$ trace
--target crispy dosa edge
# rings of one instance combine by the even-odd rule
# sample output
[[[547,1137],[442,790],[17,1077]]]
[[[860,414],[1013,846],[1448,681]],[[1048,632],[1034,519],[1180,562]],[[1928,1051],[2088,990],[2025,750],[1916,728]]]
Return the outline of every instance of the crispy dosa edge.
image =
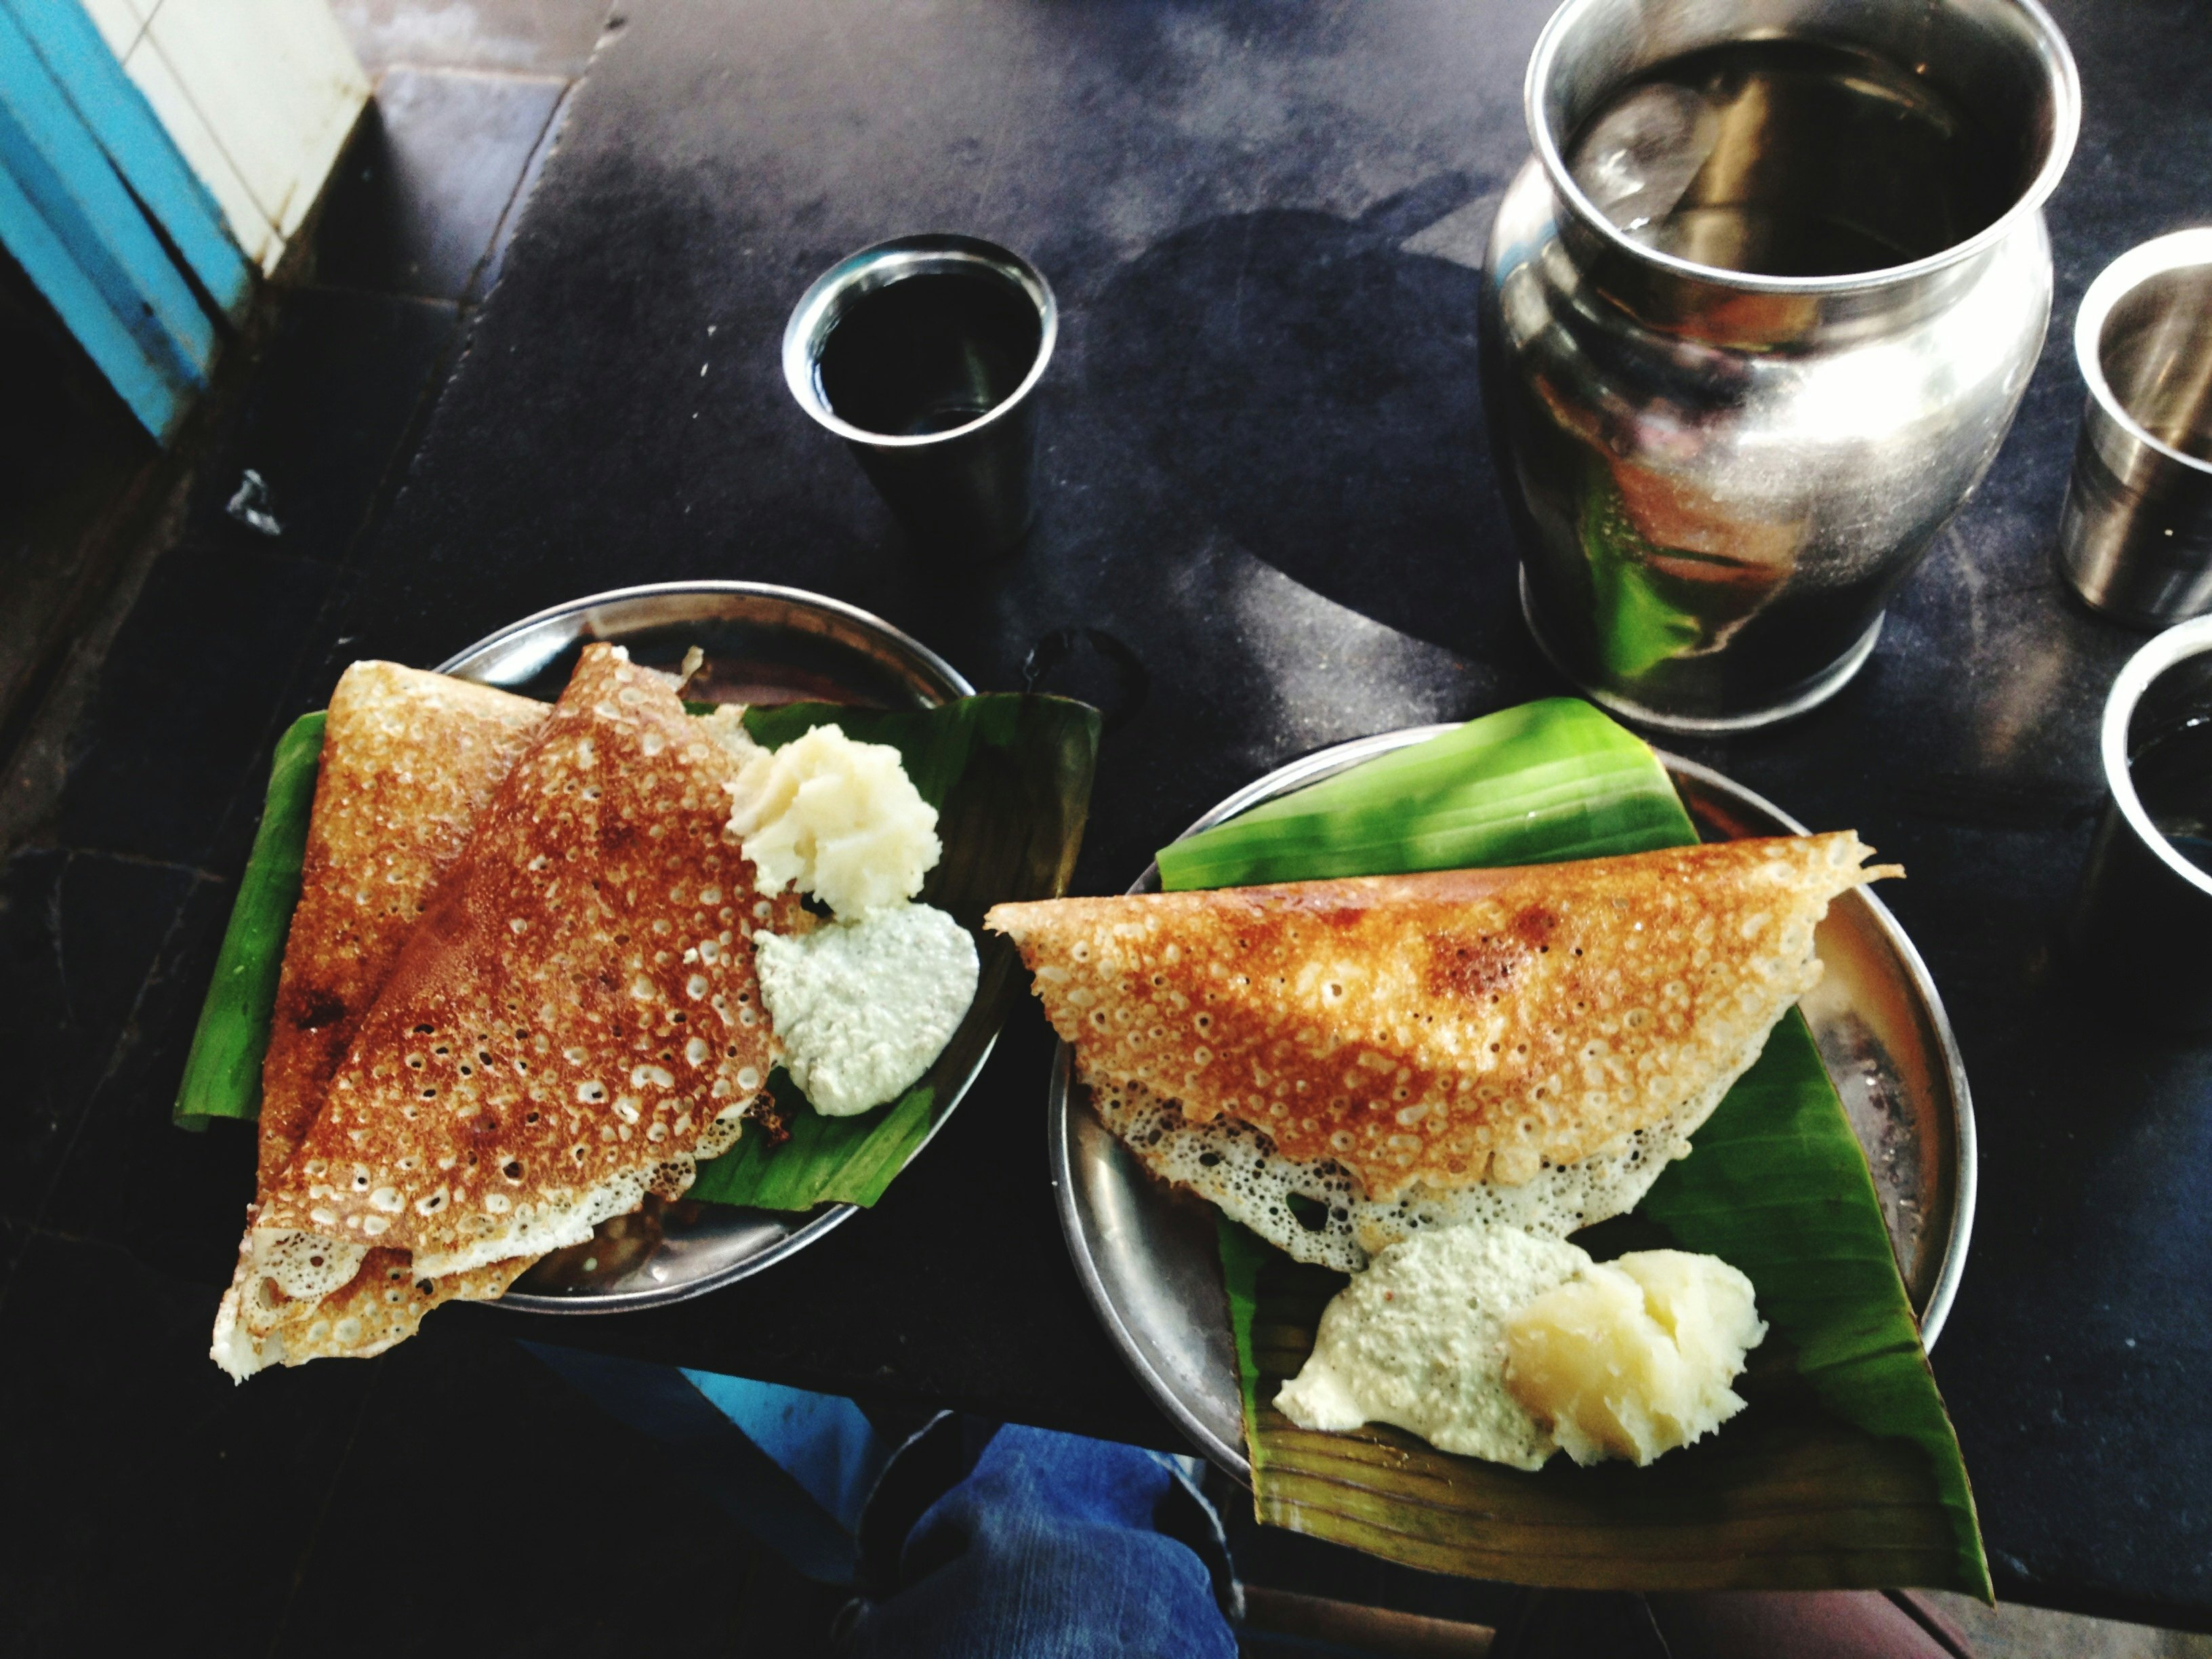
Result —
[[[450,1300],[497,1300],[538,1258],[520,1256],[465,1273],[418,1279],[405,1250],[368,1250],[353,1276],[340,1288],[319,1297],[283,1300],[255,1326],[249,1320],[256,1281],[250,1229],[241,1246],[240,1268],[219,1306],[210,1354],[238,1382],[272,1364],[294,1365],[324,1358],[370,1358],[415,1334],[428,1311]]]
[[[1415,1182],[1445,1192],[1486,1181],[1513,1185],[1667,1116],[1762,1044],[1772,1024],[1820,976],[1812,933],[1835,895],[1898,869],[1863,866],[1871,849],[1843,833],[1718,843],[1576,863],[1001,905],[985,921],[1017,941],[1051,1023],[1094,1074],[1139,1084],[1178,1103],[1192,1122],[1230,1113],[1265,1130],[1288,1158],[1339,1161],[1377,1199],[1390,1200]]]

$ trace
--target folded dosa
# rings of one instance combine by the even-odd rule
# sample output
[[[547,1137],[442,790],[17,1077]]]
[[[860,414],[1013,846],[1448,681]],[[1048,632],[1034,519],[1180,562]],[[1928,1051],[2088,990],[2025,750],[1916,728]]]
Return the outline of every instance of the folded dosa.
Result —
[[[256,1217],[256,1262],[290,1293],[356,1268],[369,1248],[408,1251],[416,1273],[434,1279],[584,1241],[599,1220],[637,1207],[649,1189],[672,1197],[690,1185],[696,1163],[730,1146],[778,1054],[744,939],[757,928],[793,932],[808,925],[797,897],[763,900],[726,816],[735,757],[698,729],[665,678],[631,665],[620,647],[591,645],[550,715],[502,781],[458,861],[440,884],[332,1079],[324,1106]]]
[[[370,1357],[412,1334],[429,1307],[458,1297],[495,1298],[530,1264],[525,1256],[476,1273],[428,1280],[416,1277],[405,1251],[370,1251],[351,1280],[325,1296],[293,1298],[252,1275],[250,1221],[320,1108],[325,1089],[439,878],[460,854],[476,818],[550,710],[540,702],[444,676],[383,662],[356,662],[339,678],[328,706],[300,896],[291,920],[262,1082],[255,1210],[250,1214],[240,1267],[218,1313],[213,1353],[240,1380],[271,1363],[299,1364],[313,1358]]]
[[[453,678],[382,662],[356,662],[341,676],[330,700],[298,901],[289,932],[263,1080],[258,1128],[258,1182],[265,1187],[289,1162],[299,1139],[320,1109],[325,1091],[442,873],[458,859],[479,813],[550,711],[541,702]]]
[[[1393,1200],[1416,1183],[1443,1193],[1484,1182],[1516,1185],[1670,1117],[1756,1056],[1768,1030],[1820,975],[1813,933],[1832,896],[1896,869],[1864,866],[1871,849],[1847,833],[1749,840],[1576,863],[1000,905],[985,921],[1018,943],[1050,1021],[1092,1077],[1142,1085],[1200,1125],[1226,1114],[1262,1128],[1285,1158],[1341,1164],[1375,1200]]]

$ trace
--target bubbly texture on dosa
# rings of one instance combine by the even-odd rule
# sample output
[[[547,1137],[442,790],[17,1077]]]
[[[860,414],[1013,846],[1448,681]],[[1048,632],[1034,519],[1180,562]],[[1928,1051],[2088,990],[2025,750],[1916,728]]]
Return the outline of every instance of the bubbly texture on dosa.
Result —
[[[999,905],[986,921],[1018,945],[1051,1022],[1094,1079],[1141,1085],[1201,1125],[1227,1115],[1263,1129],[1284,1158],[1343,1166],[1372,1200],[1390,1202],[1418,1186],[1445,1193],[1486,1182],[1516,1186],[1680,1115],[1749,1066],[1777,1019],[1820,977],[1813,933],[1832,897],[1895,869],[1864,866],[1871,849],[1846,833],[1744,841],[1559,865],[1334,880],[1250,888]]]
[[[631,665],[620,648],[592,645],[550,719],[506,777],[404,947],[332,1081],[324,1107],[262,1207],[255,1234],[282,1251],[257,1262],[285,1285],[312,1289],[370,1248],[408,1251],[416,1273],[434,1279],[583,1241],[598,1221],[636,1207],[648,1190],[672,1196],[690,1185],[696,1160],[727,1149],[777,1055],[744,939],[753,927],[793,932],[808,925],[797,899],[763,900],[726,813],[734,758],[696,727],[665,679]],[[330,1242],[319,1267],[288,1238],[301,1235]]]
[[[289,1162],[299,1139],[320,1109],[325,1091],[440,878],[459,855],[479,813],[550,712],[544,703],[456,678],[382,662],[364,661],[342,674],[330,700],[298,901],[289,932],[263,1080],[258,1125],[258,1181],[265,1188]]]
[[[1188,1121],[1176,1103],[1138,1084],[1092,1076],[1078,1058],[1077,1074],[1100,1119],[1157,1177],[1194,1192],[1292,1258],[1346,1273],[1360,1272],[1372,1255],[1422,1230],[1471,1225],[1510,1228],[1559,1238],[1635,1208],[1670,1162],[1690,1152],[1690,1139],[1758,1054],[1757,1045],[1671,1115],[1616,1138],[1577,1163],[1544,1165],[1531,1179],[1514,1186],[1486,1182],[1442,1190],[1413,1182],[1389,1200],[1370,1198],[1346,1167],[1333,1159],[1300,1161],[1284,1157],[1267,1132],[1225,1114],[1200,1124]]]
[[[480,811],[549,712],[544,704],[447,677],[381,662],[360,661],[341,675],[328,707],[299,899],[291,921],[263,1077],[258,1131],[257,1212],[322,1104],[330,1081],[440,878],[459,856]],[[338,1356],[370,1357],[412,1334],[427,1310],[449,1299],[497,1297],[530,1263],[526,1256],[464,1275],[418,1279],[405,1251],[369,1250],[349,1281],[321,1296],[291,1297],[255,1272],[250,1224],[237,1273],[219,1310],[212,1352],[240,1379],[268,1364]]]

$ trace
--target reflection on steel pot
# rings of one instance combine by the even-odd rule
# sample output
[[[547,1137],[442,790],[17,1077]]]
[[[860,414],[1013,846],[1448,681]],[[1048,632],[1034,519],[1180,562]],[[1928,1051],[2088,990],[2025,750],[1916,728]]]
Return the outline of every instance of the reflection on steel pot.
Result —
[[[1488,249],[1482,319],[1485,392],[1504,485],[1522,539],[1523,602],[1538,641],[1568,678],[1624,716],[1670,729],[1708,732],[1758,726],[1803,711],[1839,690],[1871,652],[1887,597],[1979,481],[2007,432],[2044,339],[2051,291],[2051,255],[2039,208],[2067,163],[2078,125],[2079,86],[2065,42],[2033,0],[1567,0],[1538,41],[1524,89],[1534,155],[1504,196]]]

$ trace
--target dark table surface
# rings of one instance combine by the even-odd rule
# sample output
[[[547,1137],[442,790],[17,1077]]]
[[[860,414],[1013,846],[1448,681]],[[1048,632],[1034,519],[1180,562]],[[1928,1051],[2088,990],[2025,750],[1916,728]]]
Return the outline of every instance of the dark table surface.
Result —
[[[1164,839],[1252,775],[1328,742],[1560,691],[1524,635],[1475,385],[1476,269],[1496,194],[1526,154],[1519,79],[1547,0],[1317,5],[863,0],[726,6],[637,3],[594,58],[393,514],[321,605],[258,624],[307,650],[287,713],[317,705],[343,663],[368,654],[427,665],[538,607],[630,582],[714,576],[783,581],[858,602],[909,629],[985,688],[1012,687],[1035,641],[1070,625],[1104,629],[1145,665],[1150,693],[1106,742],[1077,890],[1118,890]],[[1873,660],[1827,707],[1783,730],[1678,747],[1820,828],[1853,826],[1911,874],[1885,897],[1928,957],[1965,1050],[1981,1129],[1981,1206],[1963,1288],[1934,1363],[1972,1471],[2001,1594],[2212,1626],[2212,1051],[2137,1035],[2083,1001],[2054,939],[2100,799],[2092,732],[2105,687],[2140,638],[2070,605],[2049,554],[2082,392],[2065,328],[2087,281],[2122,248],[2212,211],[2212,51],[2187,0],[2072,0],[2056,8],[2080,59],[2087,103],[2081,143],[2051,208],[2059,321],[1996,470],[1898,598]],[[1092,1320],[1060,1242],[1045,1172],[1046,1030],[1025,1004],[965,1105],[880,1205],[769,1275],[672,1310],[594,1322],[455,1308],[430,1326],[517,1334],[866,1395],[902,1398],[1164,1444],[1174,1439]],[[816,272],[854,246],[921,228],[967,230],[1025,251],[1055,283],[1065,320],[1042,401],[1043,514],[1029,547],[1005,564],[963,573],[917,563],[842,449],[802,416],[781,385],[776,345],[788,307]],[[252,1160],[220,1131],[179,1152],[161,1116],[198,993],[184,985],[145,1002],[134,1117],[113,1155],[172,1220],[161,1246],[209,1287],[226,1278]],[[1125,687],[1080,653],[1047,684],[1103,699]],[[236,862],[258,781],[245,778],[226,803],[233,829],[206,859]],[[211,940],[222,911],[214,894],[177,924]]]

